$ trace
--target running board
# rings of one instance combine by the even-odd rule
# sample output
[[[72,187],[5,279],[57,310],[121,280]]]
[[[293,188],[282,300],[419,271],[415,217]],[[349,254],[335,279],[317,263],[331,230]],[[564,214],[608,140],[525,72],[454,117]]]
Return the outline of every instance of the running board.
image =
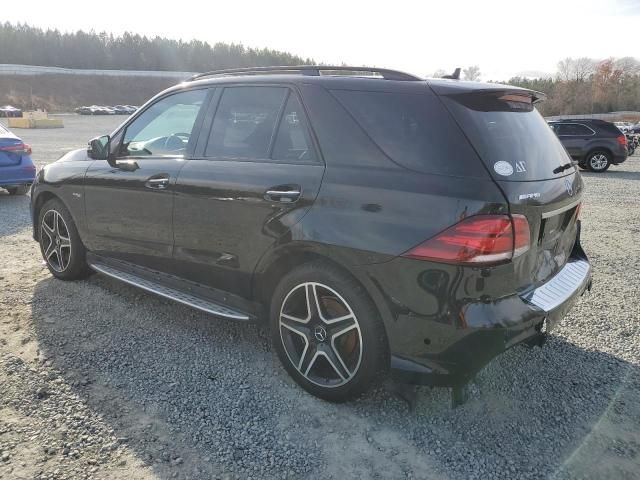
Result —
[[[187,293],[140,276],[130,272],[126,272],[103,263],[93,262],[88,265],[94,270],[116,279],[144,290],[214,315],[231,319],[246,321],[250,321],[250,316],[241,312],[218,304],[206,299]]]

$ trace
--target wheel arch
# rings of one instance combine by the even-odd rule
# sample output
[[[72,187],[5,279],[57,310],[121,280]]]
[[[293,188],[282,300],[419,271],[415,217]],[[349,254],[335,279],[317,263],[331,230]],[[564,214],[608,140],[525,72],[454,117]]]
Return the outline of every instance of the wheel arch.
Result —
[[[32,212],[33,230],[33,234],[34,240],[39,241],[39,222],[40,212],[44,204],[48,201],[52,199],[57,199],[67,206],[64,201],[60,197],[56,195],[50,191],[46,190],[41,192],[40,192],[32,202]]]
[[[256,268],[252,280],[252,298],[260,302],[269,311],[272,295],[280,281],[287,273],[304,264],[316,261],[321,261],[331,266],[352,278],[361,285],[379,313],[383,321],[387,335],[393,321],[392,309],[380,289],[365,272],[361,266],[353,263],[353,257],[347,253],[341,253],[339,247],[332,248],[324,245],[300,242],[293,245],[287,245],[274,249],[263,257]]]
[[[588,159],[593,153],[601,151],[609,155],[610,159],[612,160],[614,155],[611,149],[607,147],[603,146],[597,146],[589,149],[585,155],[583,159],[586,162]]]

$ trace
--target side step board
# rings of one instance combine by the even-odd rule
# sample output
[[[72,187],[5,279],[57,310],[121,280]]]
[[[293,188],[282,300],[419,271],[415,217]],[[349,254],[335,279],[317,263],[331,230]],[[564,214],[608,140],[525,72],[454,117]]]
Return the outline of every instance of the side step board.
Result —
[[[176,289],[132,273],[123,271],[112,266],[94,261],[88,264],[92,269],[96,271],[147,291],[178,302],[208,313],[218,316],[236,320],[247,321],[251,319],[247,314],[213,302],[209,300]]]

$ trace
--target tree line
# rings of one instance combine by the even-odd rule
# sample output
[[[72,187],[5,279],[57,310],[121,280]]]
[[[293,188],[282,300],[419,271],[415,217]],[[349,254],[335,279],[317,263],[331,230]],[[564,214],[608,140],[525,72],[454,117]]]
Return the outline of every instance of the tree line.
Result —
[[[216,43],[212,45],[198,40],[184,41],[158,37],[149,37],[126,32],[120,36],[106,33],[86,32],[79,30],[75,32],[63,33],[56,29],[42,29],[23,24],[14,25],[7,22],[0,24],[0,63],[49,66],[84,69],[158,70],[163,71],[206,71],[218,69],[257,66],[313,64],[313,59],[304,58],[285,52],[264,48],[254,48],[246,47],[241,44]]]
[[[527,79],[518,77],[510,79],[508,83],[543,92],[547,95],[547,99],[538,109],[545,115],[558,115],[603,113],[617,111],[640,111],[640,63],[637,59],[630,57],[596,60],[583,57],[581,58],[567,58],[559,62],[555,76],[549,78]]]

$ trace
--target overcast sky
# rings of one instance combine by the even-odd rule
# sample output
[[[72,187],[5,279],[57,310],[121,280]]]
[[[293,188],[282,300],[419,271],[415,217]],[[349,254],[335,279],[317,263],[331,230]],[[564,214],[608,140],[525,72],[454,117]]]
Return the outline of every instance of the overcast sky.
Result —
[[[600,58],[640,55],[640,0],[509,0],[392,1],[328,0],[308,2],[283,0],[171,1],[138,2],[130,0],[81,1],[71,0],[21,0],[2,10],[0,21],[20,22],[67,31],[81,29],[119,33],[129,31],[152,36],[157,35],[188,40],[195,38],[213,43],[218,41],[241,43],[248,46],[276,48],[327,63],[364,65],[401,69],[422,76],[431,75],[437,68],[451,71],[457,66],[480,65],[483,80],[504,80],[522,71],[541,71],[554,73],[558,60],[568,56]]]

